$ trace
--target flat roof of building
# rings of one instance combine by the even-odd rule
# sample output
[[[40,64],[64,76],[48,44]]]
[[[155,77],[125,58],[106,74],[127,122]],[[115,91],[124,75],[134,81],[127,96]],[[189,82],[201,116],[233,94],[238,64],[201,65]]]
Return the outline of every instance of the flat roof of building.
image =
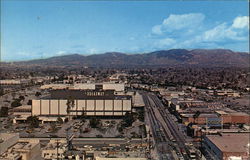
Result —
[[[202,114],[202,113],[198,116],[200,117],[204,118],[202,117],[213,118],[211,117],[216,118],[219,117],[215,114]],[[194,117],[192,116],[196,113],[191,113],[193,114],[181,114],[181,116],[186,117]]]
[[[249,114],[242,112],[233,112],[231,113],[230,114],[230,115],[235,116],[249,116]]]
[[[136,91],[136,95],[135,93],[133,100],[135,101],[133,101],[134,103],[134,107],[141,107],[145,106],[145,104],[143,100],[142,95],[137,92]]]
[[[12,109],[12,111],[25,110],[31,110],[32,106],[31,108],[31,105],[21,105],[23,106],[16,107]]]
[[[19,142],[15,144],[12,148],[16,150],[20,150],[24,151],[25,150],[29,150],[33,148],[35,146],[39,144],[39,142],[34,143],[36,142],[29,143],[31,142]]]
[[[11,138],[16,136],[20,136],[19,135],[18,133],[0,133],[0,139],[3,139],[1,140],[6,141]]]
[[[218,111],[214,111],[217,113],[221,115],[227,115],[228,113],[224,111],[220,110]]]
[[[246,152],[247,150],[247,144],[250,143],[250,138],[249,133],[221,133],[221,135],[207,135],[206,137],[214,144],[223,152]]]
[[[220,110],[218,111],[214,111],[217,113],[221,115],[226,115],[239,116],[249,116],[249,114],[243,112],[239,112],[232,110],[226,110],[224,111]]]

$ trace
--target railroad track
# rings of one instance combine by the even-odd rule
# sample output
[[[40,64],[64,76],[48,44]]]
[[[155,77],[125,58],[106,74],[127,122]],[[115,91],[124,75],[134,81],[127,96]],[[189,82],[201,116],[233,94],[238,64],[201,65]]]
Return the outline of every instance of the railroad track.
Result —
[[[160,120],[158,118],[155,112],[156,108],[157,109],[152,100],[148,96],[144,95],[143,98],[146,105],[146,111],[148,115],[150,122],[150,123],[154,137],[157,149],[158,153],[159,152],[161,160],[172,160],[174,159],[172,151],[173,151],[172,144],[171,145],[172,136],[170,133],[170,131],[166,130],[166,125],[164,128],[164,126]]]
[[[178,145],[178,151],[182,154],[185,159],[190,159],[188,155],[189,153],[190,147],[186,146],[186,141],[182,132],[180,132],[175,123],[171,118],[169,115],[170,115],[169,111],[165,109],[164,105],[162,103],[156,95],[152,94],[150,94],[149,97],[153,100],[156,105],[158,109],[160,114],[163,118],[168,127],[168,128],[174,137]]]

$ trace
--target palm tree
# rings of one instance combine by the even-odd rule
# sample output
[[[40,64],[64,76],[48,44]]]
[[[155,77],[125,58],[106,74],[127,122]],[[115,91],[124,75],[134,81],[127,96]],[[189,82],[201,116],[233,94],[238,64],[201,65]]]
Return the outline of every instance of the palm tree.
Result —
[[[67,113],[69,116],[70,119],[70,109],[72,109],[74,107],[75,103],[74,99],[71,97],[69,97],[66,104],[67,106]]]

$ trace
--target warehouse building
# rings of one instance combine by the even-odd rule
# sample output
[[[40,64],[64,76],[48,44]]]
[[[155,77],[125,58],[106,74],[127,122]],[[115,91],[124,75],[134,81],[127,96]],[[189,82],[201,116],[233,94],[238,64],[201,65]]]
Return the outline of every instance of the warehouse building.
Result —
[[[100,89],[98,90],[52,90],[50,96],[42,98],[38,100],[32,100],[32,115],[35,116],[56,117],[61,116],[82,116],[80,115],[89,116],[124,116],[128,112],[132,112],[132,97],[127,95],[115,95],[113,90],[104,90]]]
[[[250,143],[249,145],[250,140],[249,133],[222,133],[219,135],[206,135],[203,141],[203,145],[209,153],[210,153],[215,156],[216,159],[223,160],[229,160],[234,158],[245,160],[249,159],[249,151]]]

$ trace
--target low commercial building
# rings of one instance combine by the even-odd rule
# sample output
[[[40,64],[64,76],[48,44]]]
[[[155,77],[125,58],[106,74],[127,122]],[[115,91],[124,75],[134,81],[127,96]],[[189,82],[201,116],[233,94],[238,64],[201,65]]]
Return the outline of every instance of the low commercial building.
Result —
[[[42,158],[46,160],[55,159],[63,159],[65,157],[64,154],[66,151],[67,150],[66,143],[61,143],[57,142],[51,143],[51,142],[47,144],[48,145],[43,148],[42,149]]]
[[[11,134],[7,133],[0,133],[0,155],[5,152],[6,152],[8,148],[12,146],[16,143],[17,143],[19,138],[19,134],[15,133]]]
[[[26,141],[19,141],[19,134],[15,134],[1,133],[0,136],[3,141],[1,141],[0,146],[0,160],[40,160],[41,158],[40,143],[37,141],[30,141],[32,142]]]
[[[233,157],[236,158],[244,160],[248,160],[249,158],[250,140],[249,133],[220,133],[222,134],[214,135],[206,135],[203,140],[202,144],[208,152],[215,156],[217,159],[224,160],[229,160],[233,158]]]
[[[26,84],[30,82],[30,80],[28,79],[8,79],[4,80],[0,80],[0,85],[15,85]]]
[[[41,159],[40,143],[39,142],[35,143],[23,142],[19,142],[14,145],[15,146],[10,147],[7,151],[2,154],[0,159],[9,160],[20,160],[18,159],[25,160],[36,160]]]
[[[250,115],[249,115],[246,113],[239,112],[233,111],[234,112],[219,111],[215,111],[215,113],[209,113],[205,114],[203,113],[201,114],[196,118],[193,117],[195,113],[181,113],[180,115],[184,124],[194,123],[202,125],[206,125],[210,126],[212,123],[216,123],[217,125],[226,124],[250,124]]]
[[[217,114],[221,117],[224,124],[250,124],[250,115],[246,113],[234,111],[235,110],[231,110],[227,111],[216,111]]]
[[[206,125],[210,126],[212,122],[213,123],[217,123],[215,124],[220,125],[222,124],[221,119],[218,115],[214,114],[201,114],[196,118],[194,117],[194,113],[192,114],[181,114],[182,122],[187,125],[187,124],[192,123],[198,124],[201,125]]]
[[[13,123],[21,122],[26,121],[29,116],[31,116],[31,109],[32,109],[31,105],[23,105],[12,109],[11,111],[10,109],[10,113],[15,116],[13,119]]]
[[[21,84],[21,81],[19,80],[10,79],[8,80],[0,80],[0,85],[17,85]]]
[[[32,116],[44,116],[48,117],[69,116],[83,116],[81,115],[88,116],[124,116],[128,112],[132,112],[132,97],[127,95],[115,95],[113,90],[57,90],[53,90],[50,97],[42,98],[38,100],[32,100]]]
[[[230,89],[226,90],[216,90],[214,91],[214,95],[221,96],[236,97],[240,97],[240,93]]]

